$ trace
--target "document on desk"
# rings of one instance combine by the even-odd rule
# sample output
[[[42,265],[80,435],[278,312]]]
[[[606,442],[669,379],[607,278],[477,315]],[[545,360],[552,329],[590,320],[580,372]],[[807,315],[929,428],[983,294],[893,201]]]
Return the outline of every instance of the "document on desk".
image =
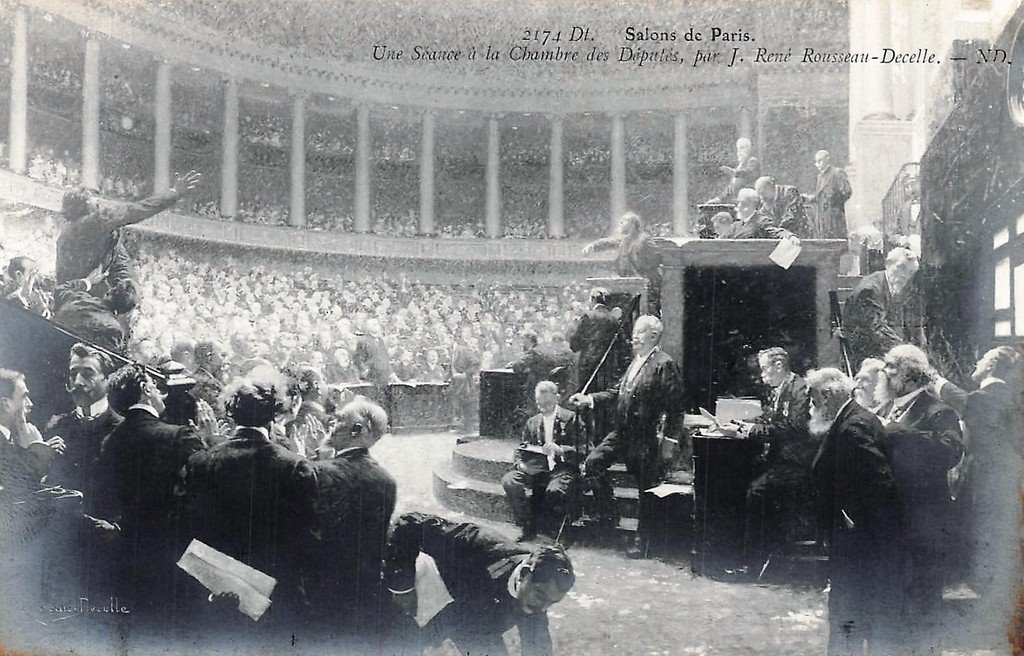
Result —
[[[271,604],[270,598],[277,581],[274,578],[247,565],[213,548],[194,538],[177,563],[179,567],[196,579],[214,594],[229,592],[237,594],[239,598],[239,611],[257,622]]]
[[[789,236],[780,240],[776,247],[769,256],[770,260],[787,271],[802,251],[800,240],[794,236]]]

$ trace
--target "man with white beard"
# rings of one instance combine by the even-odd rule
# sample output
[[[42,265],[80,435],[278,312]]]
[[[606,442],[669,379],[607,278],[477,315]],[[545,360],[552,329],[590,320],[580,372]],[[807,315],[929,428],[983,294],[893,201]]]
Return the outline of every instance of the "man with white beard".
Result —
[[[865,358],[862,362],[858,371],[854,376],[855,386],[853,396],[858,404],[877,415],[888,413],[888,399],[886,395],[884,380],[884,362],[876,358]]]
[[[935,374],[925,353],[915,345],[903,344],[889,349],[884,358],[884,380],[891,407],[883,420],[886,426],[886,442],[899,492],[901,566],[904,628],[913,643],[909,647],[924,653],[938,649],[941,632],[942,593],[949,542],[951,509],[947,473],[960,459],[964,451],[961,427],[955,410],[935,396],[932,388]]]
[[[831,533],[829,615],[830,630],[828,652],[829,656],[845,656],[862,653],[863,640],[867,640],[871,654],[894,653],[895,619],[898,609],[898,564],[895,535],[898,520],[894,477],[885,445],[884,429],[878,418],[853,400],[854,381],[836,368],[824,368],[806,373],[810,405],[809,431],[823,439],[812,465],[812,475],[823,505],[823,515],[829,518]]]

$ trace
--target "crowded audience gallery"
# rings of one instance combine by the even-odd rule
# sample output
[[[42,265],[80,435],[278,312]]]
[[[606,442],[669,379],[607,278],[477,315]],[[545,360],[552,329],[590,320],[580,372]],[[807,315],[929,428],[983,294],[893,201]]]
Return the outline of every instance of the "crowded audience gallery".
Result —
[[[687,451],[681,372],[661,347],[662,322],[654,315],[636,318],[622,352],[611,360],[597,356],[622,315],[610,308],[607,290],[523,290],[505,286],[433,286],[407,280],[351,280],[309,267],[297,273],[256,256],[159,251],[119,235],[120,229],[174,205],[198,180],[192,173],[180,178],[174,191],[128,206],[101,208],[86,192],[65,194],[53,275],[31,256],[11,257],[3,284],[6,301],[53,320],[101,347],[77,343],[67,356],[67,390],[76,409],[38,427],[28,422],[32,381],[9,369],[0,372],[5,537],[13,542],[44,536],[40,552],[20,551],[15,575],[42,580],[44,598],[117,596],[144,629],[201,623],[226,634],[288,635],[300,626],[383,651],[451,639],[465,653],[503,653],[502,632],[517,626],[525,655],[552,652],[546,610],[566,595],[576,577],[564,548],[538,536],[558,536],[568,523],[615,524],[607,466],[621,460],[640,486],[640,525],[626,555],[638,559],[650,555],[651,501],[643,492],[665,476],[665,437]],[[782,538],[773,534],[795,507],[812,499],[830,544],[829,653],[859,653],[866,639],[876,654],[936,647],[942,588],[958,553],[965,561],[955,565],[981,594],[985,622],[999,635],[1015,586],[1017,493],[1021,476],[1021,354],[1009,346],[985,352],[971,377],[978,389],[968,391],[941,375],[930,362],[916,305],[918,254],[895,247],[886,257],[884,270],[864,276],[845,304],[845,326],[835,336],[847,346],[855,378],[825,362],[800,376],[783,348],[763,349],[757,356],[765,412],[756,421],[717,428],[766,443],[760,474],[748,491],[749,572],[756,572]],[[359,381],[379,388],[400,380],[450,381],[456,410],[469,428],[474,417],[480,369],[507,366],[527,372],[538,412],[526,412],[514,471],[503,483],[523,533],[519,544],[473,526],[415,513],[392,518],[400,484],[368,454],[387,429],[388,415],[379,405],[345,387]],[[174,562],[193,537],[272,576],[278,582],[268,614],[254,624],[235,611],[239,600],[229,594],[208,594]],[[794,210],[801,196],[759,175],[753,186],[735,189],[736,219],[718,219],[721,235],[784,237],[812,223]],[[410,619],[417,611],[416,554],[429,554],[454,601],[421,626]],[[622,235],[598,246],[616,246],[621,274],[648,268],[643,221],[633,213],[622,220]],[[950,473],[964,476],[975,509],[963,551],[951,544]],[[197,381],[187,400],[144,364]],[[566,353],[597,371],[561,366]],[[732,181],[746,186],[742,165],[730,169]],[[618,372],[601,371],[604,362],[618,360]],[[593,503],[582,503],[581,489],[593,490]]]

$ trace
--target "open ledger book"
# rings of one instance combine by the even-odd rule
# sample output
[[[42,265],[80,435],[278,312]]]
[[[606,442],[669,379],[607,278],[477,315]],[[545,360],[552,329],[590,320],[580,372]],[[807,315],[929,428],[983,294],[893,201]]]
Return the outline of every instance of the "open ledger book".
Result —
[[[239,611],[257,622],[271,604],[270,598],[277,581],[274,578],[247,565],[215,549],[194,538],[177,563],[180,568],[195,578],[214,594],[233,592],[239,596]]]

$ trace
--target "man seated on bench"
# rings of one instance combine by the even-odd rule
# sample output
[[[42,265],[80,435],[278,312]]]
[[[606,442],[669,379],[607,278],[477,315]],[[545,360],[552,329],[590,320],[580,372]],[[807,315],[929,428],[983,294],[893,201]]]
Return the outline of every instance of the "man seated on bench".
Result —
[[[585,436],[575,413],[558,405],[559,395],[557,384],[544,379],[535,386],[535,401],[540,412],[529,418],[525,425],[521,444],[516,450],[513,469],[502,478],[502,483],[516,523],[523,528],[519,541],[536,538],[538,517],[550,516],[554,521],[553,530],[558,531],[563,518],[578,508],[580,463],[586,452]]]

